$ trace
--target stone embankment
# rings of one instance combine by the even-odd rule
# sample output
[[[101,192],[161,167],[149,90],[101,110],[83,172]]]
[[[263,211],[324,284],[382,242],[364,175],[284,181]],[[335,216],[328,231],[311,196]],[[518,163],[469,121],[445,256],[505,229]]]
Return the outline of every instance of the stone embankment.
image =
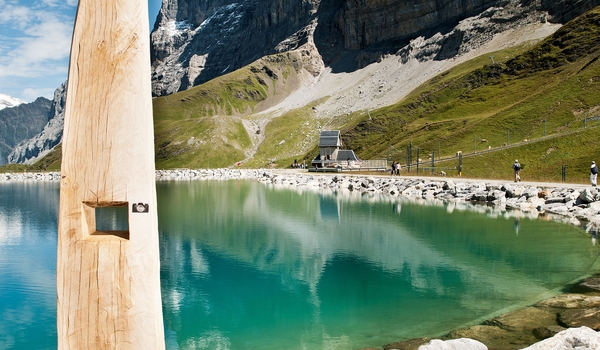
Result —
[[[25,172],[21,173],[0,173],[0,182],[7,181],[27,181],[31,180],[36,181],[56,181],[60,180],[60,172]]]
[[[447,202],[465,202],[492,205],[501,210],[508,209],[519,210],[530,217],[545,216],[578,225],[589,223],[600,226],[600,196],[596,188],[580,186],[565,187],[559,186],[540,186],[539,184],[503,183],[496,181],[484,182],[479,180],[427,179],[408,177],[369,176],[338,174],[321,174],[313,173],[255,169],[251,170],[241,169],[212,169],[197,170],[182,169],[157,171],[157,180],[255,179],[263,183],[296,187],[323,188],[382,194],[410,199],[439,200]]]

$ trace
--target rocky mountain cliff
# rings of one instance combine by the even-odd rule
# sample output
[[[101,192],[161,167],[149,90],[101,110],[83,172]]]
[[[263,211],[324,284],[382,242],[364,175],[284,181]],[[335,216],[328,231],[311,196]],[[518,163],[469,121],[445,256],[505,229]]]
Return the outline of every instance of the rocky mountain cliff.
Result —
[[[16,145],[7,158],[8,163],[19,163],[32,164],[36,161],[44,156],[49,152],[57,145],[61,142],[62,138],[64,119],[64,108],[66,96],[66,89],[67,83],[65,82],[55,91],[50,110],[47,112],[49,116],[49,121],[44,125],[42,131],[38,130],[38,134],[23,141]]]
[[[18,143],[31,138],[41,131],[51,118],[52,101],[42,97],[40,97],[31,103],[21,104],[11,108],[5,108],[0,111],[0,165],[6,164],[8,155]]]
[[[440,49],[434,58],[443,59],[457,55],[463,41],[468,38],[464,31],[458,31],[449,36],[444,36],[466,18],[486,14],[497,33],[516,21],[531,20],[563,23],[600,4],[600,0],[581,1],[577,0],[445,0],[379,0],[373,1],[339,0],[210,0],[199,2],[184,0],[164,0],[152,35],[153,93],[158,97],[187,89],[244,66],[265,55],[307,47],[311,48],[307,52],[322,61],[322,66],[330,67],[335,72],[353,71],[376,61],[386,54],[395,53],[419,35],[427,39],[441,33]],[[320,69],[312,69],[316,76]]]

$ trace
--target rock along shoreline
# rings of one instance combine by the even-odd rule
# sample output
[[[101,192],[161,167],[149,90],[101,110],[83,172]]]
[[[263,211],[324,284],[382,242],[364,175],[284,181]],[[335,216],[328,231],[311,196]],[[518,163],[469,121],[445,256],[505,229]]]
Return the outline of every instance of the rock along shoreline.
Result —
[[[375,176],[341,173],[310,173],[305,170],[273,169],[190,169],[156,170],[156,181],[233,180],[252,180],[271,185],[294,188],[305,188],[317,191],[351,191],[366,199],[374,197],[420,202],[424,204],[446,204],[450,207],[495,215],[514,216],[554,220],[582,227],[594,237],[600,225],[600,194],[597,189],[588,185],[540,183],[514,183],[507,181],[468,179],[390,176],[385,174]],[[574,287],[572,291],[534,305],[499,316],[478,325],[452,331],[440,339],[420,338],[383,345],[384,350],[487,349],[536,349],[600,349],[600,287],[600,277],[593,276]],[[0,173],[0,183],[12,181],[60,181],[60,172],[32,173]]]
[[[294,171],[275,169],[203,169],[199,170],[183,169],[174,170],[156,170],[156,181],[224,180],[237,179],[251,179],[267,184],[280,185],[292,187],[303,187],[315,189],[345,190],[368,194],[380,194],[414,200],[471,204],[491,206],[498,211],[517,210],[532,218],[545,217],[580,226],[589,225],[600,225],[600,195],[597,189],[590,186],[567,184],[513,183],[507,181],[467,179],[389,176],[367,176],[348,173],[312,173],[304,171]]]

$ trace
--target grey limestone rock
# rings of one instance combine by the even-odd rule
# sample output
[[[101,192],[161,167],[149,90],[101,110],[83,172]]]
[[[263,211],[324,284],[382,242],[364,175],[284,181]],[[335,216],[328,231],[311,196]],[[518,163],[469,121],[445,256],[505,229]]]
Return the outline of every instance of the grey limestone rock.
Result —
[[[600,212],[600,203],[599,201],[595,201],[591,203],[590,202],[588,208],[594,211],[596,211],[596,213]]]
[[[18,163],[33,164],[51,151],[57,145],[62,141],[62,137],[64,121],[64,107],[66,99],[66,91],[67,83],[65,82],[55,91],[53,100],[50,105],[48,115],[44,116],[43,124],[36,134],[22,141],[8,154],[7,159],[8,163]]]
[[[480,191],[482,192],[477,192],[472,195],[471,200],[475,201],[484,202],[488,200],[488,193],[486,192]]]
[[[587,278],[582,284],[581,282],[581,286],[590,290],[596,291],[600,291],[600,277],[589,277],[591,278]]]
[[[476,340],[471,339],[467,338],[461,338],[459,339],[445,340],[445,341],[437,339],[432,340],[427,344],[423,345],[418,348],[420,350],[485,350],[489,349],[482,343]]]
[[[404,341],[387,344],[383,346],[383,350],[417,350],[419,346],[420,346],[429,342],[431,340],[428,338],[415,338],[417,339],[412,339]]]
[[[11,162],[11,154],[19,145],[40,133],[53,115],[52,110],[52,101],[41,97],[30,103],[26,103],[10,108],[5,108],[0,111],[0,166]]]
[[[590,203],[594,201],[597,193],[595,190],[586,189],[579,195],[579,199],[584,203]]]
[[[539,302],[536,306],[551,308],[568,309],[578,309],[600,307],[600,296],[577,294],[572,294],[568,293],[566,294],[562,294],[550,299]],[[600,278],[594,277],[586,280],[580,285],[587,285],[594,286],[600,291]]]
[[[546,198],[545,204],[561,203],[565,203],[565,197],[563,196],[555,196],[557,197],[552,197]]]
[[[525,188],[521,186],[508,186],[506,192],[506,193],[507,198],[520,198],[523,194],[525,190]]]
[[[557,325],[552,325],[554,326],[544,326],[538,327],[533,330],[533,333],[536,338],[541,340],[549,338],[564,330],[565,330],[565,328]]]
[[[568,201],[573,200],[577,201],[580,195],[580,192],[576,190],[572,190],[574,191],[568,192],[565,196],[565,200]]]
[[[581,327],[577,328],[570,328],[560,332],[552,337],[525,348],[522,350],[550,350],[548,349],[557,350],[595,350],[600,349],[600,335],[595,331],[587,327]]]
[[[569,208],[563,203],[551,203],[553,204],[548,204],[541,206],[543,210],[554,213],[565,214],[569,211]]]
[[[496,326],[508,331],[517,331],[532,330],[534,324],[541,322],[548,324],[553,324],[556,316],[554,312],[545,309],[534,307],[527,307],[527,308],[516,310],[494,318],[490,321],[486,321],[485,324]]]

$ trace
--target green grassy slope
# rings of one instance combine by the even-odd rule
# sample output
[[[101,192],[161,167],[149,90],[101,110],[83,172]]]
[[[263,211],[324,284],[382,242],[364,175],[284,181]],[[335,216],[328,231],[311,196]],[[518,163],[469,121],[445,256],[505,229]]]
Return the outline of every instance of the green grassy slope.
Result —
[[[364,115],[361,122],[345,127],[342,134],[347,146],[355,150],[363,159],[378,158],[390,158],[406,163],[407,145],[412,142],[414,160],[416,147],[420,149],[420,158],[424,159],[435,150],[436,158],[440,149],[442,157],[449,157],[460,151],[467,153],[500,147],[506,143],[512,144],[549,135],[561,134],[583,128],[585,119],[596,116],[600,101],[600,11],[596,9],[565,25],[553,35],[534,47],[520,47],[493,53],[495,64],[486,56],[468,62],[438,76],[425,84],[400,103],[370,112],[371,120]],[[558,158],[574,169],[584,169],[593,158],[600,158],[600,144],[591,129],[586,132],[572,134],[543,143],[535,143],[494,154],[482,155],[465,161],[463,169],[473,176],[495,178],[497,164],[508,162],[508,170],[514,158],[524,158],[518,154],[530,154],[528,171],[534,179],[548,178],[549,164]],[[591,128],[599,121],[590,121],[585,125]],[[556,164],[551,167],[555,173]],[[548,156],[542,157],[548,151]]]
[[[286,113],[279,117],[275,118],[268,123],[265,130],[265,140],[261,143],[252,159],[249,160],[244,166],[252,168],[262,167],[269,164],[276,167],[286,167],[291,165],[295,159],[301,164],[304,160],[308,165],[312,159],[309,155],[303,157],[300,150],[306,149],[318,141],[322,122],[316,118],[312,109],[312,104]]]
[[[299,83],[299,74],[302,67],[301,59],[297,53],[290,52],[266,57],[246,67],[183,92],[155,99],[153,103],[155,126],[156,167],[161,169],[184,167],[196,168],[207,167],[226,167],[245,158],[245,153],[253,147],[247,131],[243,126],[242,119],[251,120],[251,114],[264,110],[287,96]]]

